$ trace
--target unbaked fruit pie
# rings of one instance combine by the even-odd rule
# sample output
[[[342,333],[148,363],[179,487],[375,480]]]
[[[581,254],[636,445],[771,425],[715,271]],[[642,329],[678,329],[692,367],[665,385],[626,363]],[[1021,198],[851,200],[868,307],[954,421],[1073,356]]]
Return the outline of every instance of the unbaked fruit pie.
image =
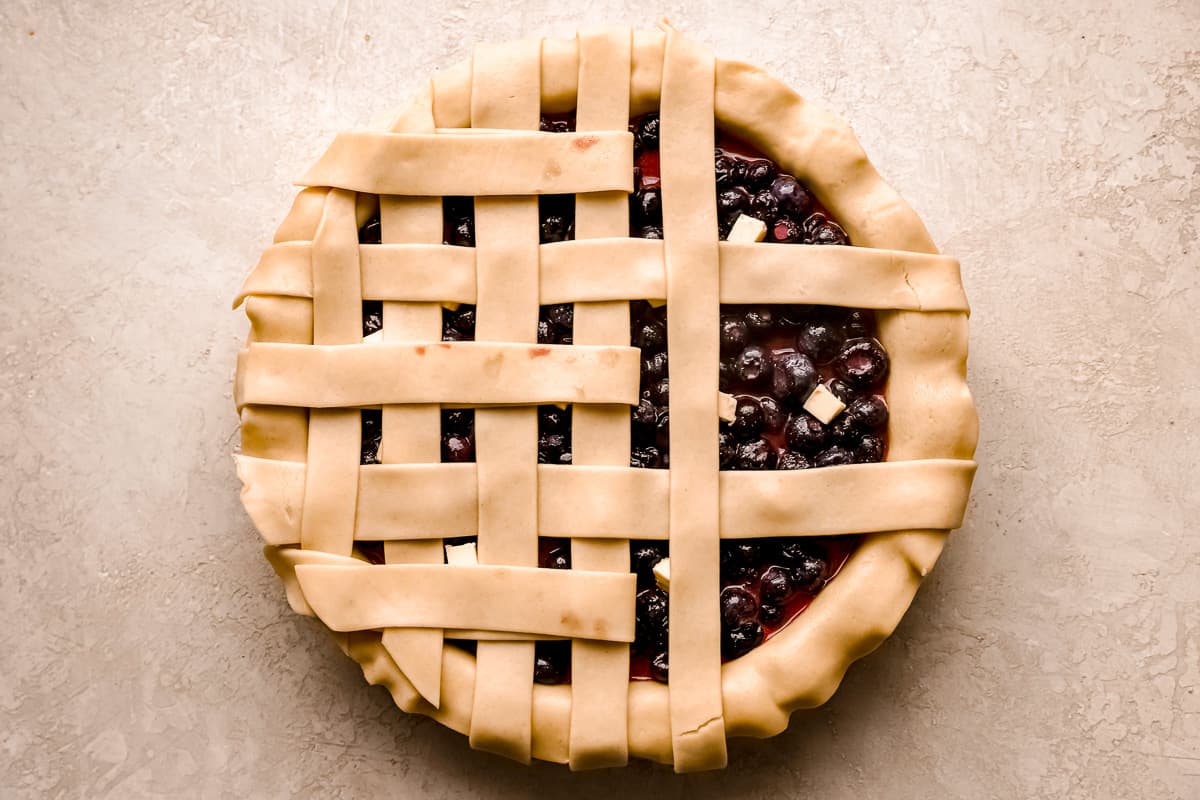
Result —
[[[890,635],[964,512],[975,467],[976,417],[965,381],[968,309],[956,260],[939,255],[918,217],[874,171],[848,127],[753,66],[720,60],[664,24],[654,33],[612,29],[477,48],[471,61],[436,75],[410,106],[377,129],[342,132],[301,182],[305,187],[241,292],[251,331],[237,370],[243,500],[296,612],[316,617],[397,705],[466,733],[472,746],[525,761],[535,758],[594,769],[645,757],[687,771],[724,766],[727,737],[776,735],[794,710],[824,703],[850,665]]]

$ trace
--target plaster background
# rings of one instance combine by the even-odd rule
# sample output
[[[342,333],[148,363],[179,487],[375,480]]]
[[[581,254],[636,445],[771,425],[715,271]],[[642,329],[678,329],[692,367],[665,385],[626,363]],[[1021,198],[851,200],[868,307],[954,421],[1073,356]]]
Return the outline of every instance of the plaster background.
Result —
[[[1051,798],[1200,798],[1200,493],[1196,488],[1200,419],[1200,7],[1195,1],[840,0],[666,3],[443,2],[34,2],[7,0],[0,9],[0,796],[9,797],[350,797],[376,793],[407,797],[640,796]],[[230,455],[237,433],[229,382],[245,322],[227,306],[291,201],[290,185],[338,130],[364,123],[402,102],[432,69],[464,58],[475,40],[573,32],[578,20],[650,26],[660,11],[727,57],[755,61],[852,121],[877,166],[920,212],[943,249],[961,257],[974,310],[971,377],[982,419],[978,477],[966,527],[954,539],[893,639],[854,669],[827,707],[795,716],[787,734],[765,742],[734,740],[727,772],[679,778],[647,763],[609,774],[574,775],[554,766],[519,767],[479,752],[434,722],[402,716],[310,622],[292,615],[239,505]]]

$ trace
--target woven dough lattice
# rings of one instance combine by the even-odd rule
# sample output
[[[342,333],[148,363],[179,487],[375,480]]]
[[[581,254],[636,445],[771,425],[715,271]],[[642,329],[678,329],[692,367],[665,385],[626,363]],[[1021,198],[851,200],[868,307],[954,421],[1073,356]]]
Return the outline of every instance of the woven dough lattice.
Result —
[[[681,771],[722,766],[728,735],[766,736],[782,731],[791,710],[824,702],[848,666],[890,634],[963,513],[974,468],[975,416],[965,381],[967,307],[955,260],[938,255],[919,219],[875,173],[848,128],[755,68],[714,59],[704,48],[666,28],[652,33],[613,29],[477,49],[471,62],[439,74],[386,129],[342,133],[302,181],[305,187],[240,295],[251,323],[249,342],[239,359],[236,393],[244,440],[238,463],[244,501],[296,611],[320,618],[373,683],[385,685],[401,708],[431,716],[468,735],[473,746],[525,761],[535,757],[587,768],[624,764],[631,755],[672,763]],[[820,303],[878,309],[879,336],[892,355],[888,462],[789,472],[718,472],[718,325],[721,302]],[[805,613],[759,649],[722,666],[718,607],[720,538],[872,533]],[[713,170],[714,123],[753,144],[812,187],[861,247],[718,243]],[[629,301],[665,300],[669,311],[671,469],[631,469],[629,411],[639,397],[639,351],[630,347]],[[628,539],[668,539],[671,553],[670,683],[629,681],[635,614]],[[656,108],[660,113],[664,240],[628,239],[633,144],[627,120]],[[573,465],[537,465],[537,403],[573,403]],[[476,463],[440,463],[440,409],[444,404],[476,407]],[[576,240],[539,246],[537,194],[576,194]],[[533,685],[534,640],[551,636],[573,640],[570,685]],[[475,197],[476,245],[471,248],[442,245],[442,196]],[[537,345],[538,304],[575,302],[575,345]],[[442,306],[445,302],[477,304],[476,342],[441,342]],[[381,464],[360,465],[360,408],[382,407]],[[572,538],[572,570],[537,569],[538,534]],[[442,537],[478,536],[478,565],[444,564]],[[383,301],[382,343],[362,341],[362,301]],[[538,133],[539,114],[574,110],[574,133]],[[359,245],[357,228],[378,211],[383,243]],[[355,542],[383,542],[384,565],[354,555]],[[479,641],[475,655],[443,644],[448,636]]]

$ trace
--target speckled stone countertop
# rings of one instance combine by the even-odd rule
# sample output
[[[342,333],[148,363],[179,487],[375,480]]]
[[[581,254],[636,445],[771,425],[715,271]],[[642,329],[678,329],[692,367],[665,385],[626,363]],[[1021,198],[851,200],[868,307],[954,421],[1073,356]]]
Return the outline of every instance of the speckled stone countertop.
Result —
[[[1015,2],[839,0],[640,4],[596,1],[573,13],[554,2],[125,2],[59,3],[10,0],[0,7],[0,779],[0,798],[281,797],[609,797],[1200,798],[1200,182],[1200,6],[1193,0]],[[756,62],[851,121],[879,169],[917,209],[944,250],[961,258],[973,309],[970,378],[981,414],[980,467],[968,517],[894,637],[852,671],[826,707],[794,716],[788,732],[767,742],[734,740],[726,772],[681,777],[644,762],[614,772],[575,775],[553,765],[524,768],[478,752],[434,722],[402,715],[310,621],[291,614],[241,506],[231,456],[238,438],[229,382],[246,323],[228,305],[290,203],[291,185],[337,132],[399,106],[428,72],[464,58],[477,40],[572,32],[580,21],[652,25],[660,12],[726,57]]]

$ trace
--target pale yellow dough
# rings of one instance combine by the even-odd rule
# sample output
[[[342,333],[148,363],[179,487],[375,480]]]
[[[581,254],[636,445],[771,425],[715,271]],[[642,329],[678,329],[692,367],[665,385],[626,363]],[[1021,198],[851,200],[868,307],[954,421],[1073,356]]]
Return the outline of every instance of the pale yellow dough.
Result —
[[[242,498],[296,612],[321,618],[371,683],[387,686],[397,705],[469,735],[472,745],[524,761],[535,757],[584,769],[624,764],[631,755],[673,764],[680,772],[723,766],[726,737],[776,735],[795,709],[825,702],[850,664],[890,635],[966,509],[974,467],[977,419],[965,381],[968,309],[956,260],[939,255],[917,215],[880,179],[845,123],[817,109],[756,67],[714,59],[705,49],[666,28],[651,32],[605,29],[577,36],[480,47],[471,61],[440,72],[385,129],[341,134],[309,173],[288,217],[238,296],[252,324],[236,382],[242,429]],[[790,472],[717,472],[717,320],[721,303],[825,303],[878,309],[880,337],[890,356],[888,462]],[[719,539],[871,533],[805,612],[760,648],[722,666],[717,612]],[[717,241],[711,157],[714,121],[802,179],[848,232],[855,248]],[[628,301],[670,302],[671,470],[630,469],[628,407],[638,401],[638,351],[629,347]],[[628,538],[670,540],[670,685],[628,681],[635,585],[628,566]],[[633,149],[626,120],[656,108],[661,111],[665,242],[626,238]],[[536,465],[536,403],[574,403],[573,466]],[[476,405],[477,464],[438,464],[440,404]],[[577,193],[575,241],[538,246],[536,193]],[[574,639],[571,685],[533,684],[533,640],[554,636]],[[476,248],[441,245],[443,194],[476,195]],[[536,346],[537,306],[575,302],[574,347]],[[477,343],[439,344],[442,304],[478,303]],[[360,407],[382,407],[383,435],[379,465],[359,466]],[[536,570],[538,535],[572,538],[572,571]],[[445,565],[442,536],[478,536],[477,564]],[[362,343],[362,300],[384,300],[383,341]],[[538,134],[538,114],[577,110],[576,134]],[[378,209],[383,245],[359,245],[356,230]],[[368,564],[354,542],[383,542],[384,565]],[[477,657],[443,643],[445,634],[479,639]]]

